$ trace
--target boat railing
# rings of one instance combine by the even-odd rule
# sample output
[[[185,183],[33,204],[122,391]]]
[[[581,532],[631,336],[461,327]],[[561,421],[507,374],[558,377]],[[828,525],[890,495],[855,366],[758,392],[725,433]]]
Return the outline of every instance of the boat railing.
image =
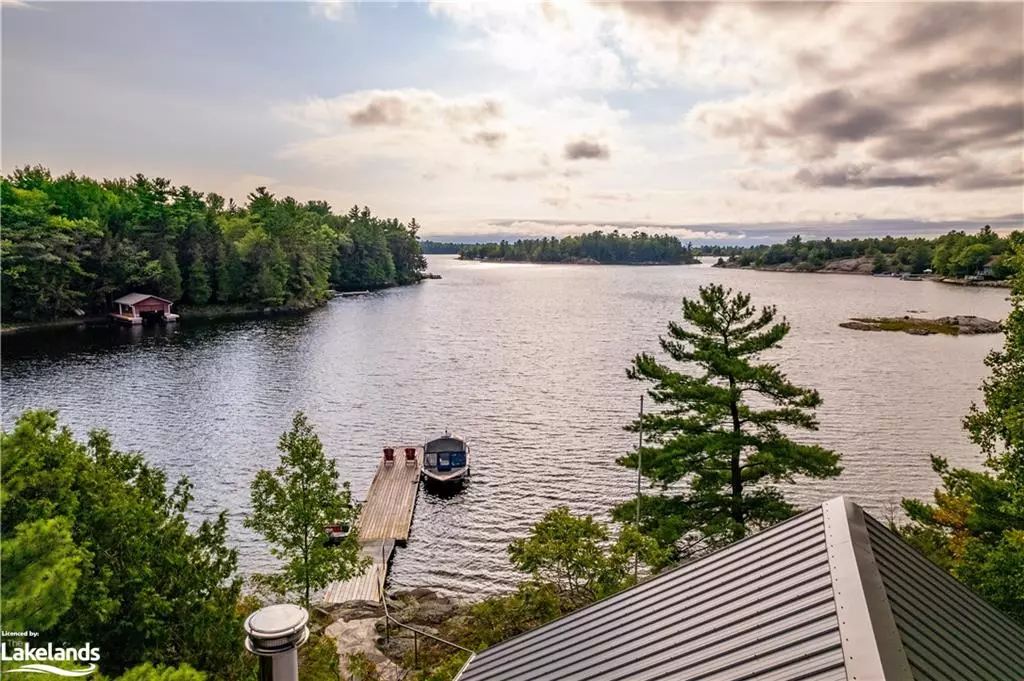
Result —
[[[476,655],[474,651],[413,626],[399,621],[391,615],[388,607],[382,572],[378,572],[378,586],[380,599],[384,609],[385,619],[385,639],[386,645],[390,643],[390,625],[393,624],[401,628],[413,632],[414,644],[414,667],[419,669],[418,649],[419,637],[425,637],[455,649],[469,653],[469,657],[452,680],[457,681]],[[386,565],[387,556],[382,545],[382,559]]]

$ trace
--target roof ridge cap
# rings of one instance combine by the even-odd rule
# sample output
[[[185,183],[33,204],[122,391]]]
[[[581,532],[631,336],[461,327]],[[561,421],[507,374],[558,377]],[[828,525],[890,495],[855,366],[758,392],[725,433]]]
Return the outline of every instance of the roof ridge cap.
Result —
[[[873,553],[862,508],[840,495],[822,504],[822,508],[833,592],[848,681],[913,681],[913,676]]]

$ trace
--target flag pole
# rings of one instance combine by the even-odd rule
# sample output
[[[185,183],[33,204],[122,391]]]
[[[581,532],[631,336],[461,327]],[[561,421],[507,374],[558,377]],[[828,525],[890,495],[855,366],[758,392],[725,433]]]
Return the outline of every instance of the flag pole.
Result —
[[[644,402],[643,392],[640,397],[640,405],[639,436],[637,456],[637,486],[636,509],[636,527],[638,534],[640,531],[641,509],[641,499],[642,493],[641,489],[643,430]],[[634,563],[634,581],[638,581],[638,553],[636,553]]]

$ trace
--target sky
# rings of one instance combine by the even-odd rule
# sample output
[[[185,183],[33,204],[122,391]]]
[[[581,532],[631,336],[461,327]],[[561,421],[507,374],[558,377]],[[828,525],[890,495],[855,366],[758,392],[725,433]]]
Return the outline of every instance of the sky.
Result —
[[[1005,231],[1024,221],[1024,3],[558,2],[23,2],[2,0],[1,164],[4,173],[28,163],[105,179],[142,173],[242,201],[257,186],[302,200],[324,199],[340,212],[357,203],[385,216],[418,219],[424,238],[475,240],[498,236],[564,235],[592,229],[641,228],[701,241],[748,242],[800,235],[844,237],[887,234],[934,234],[989,224]]]

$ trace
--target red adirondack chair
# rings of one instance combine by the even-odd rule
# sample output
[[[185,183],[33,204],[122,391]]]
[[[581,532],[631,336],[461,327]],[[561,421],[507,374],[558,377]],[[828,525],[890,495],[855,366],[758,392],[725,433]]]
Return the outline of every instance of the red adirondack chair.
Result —
[[[394,448],[390,447],[385,447],[383,451],[384,453],[384,460],[385,466],[390,465],[394,465],[395,460],[394,453]]]
[[[405,449],[406,465],[416,465],[417,461],[416,456],[416,449],[413,447],[406,447]]]

